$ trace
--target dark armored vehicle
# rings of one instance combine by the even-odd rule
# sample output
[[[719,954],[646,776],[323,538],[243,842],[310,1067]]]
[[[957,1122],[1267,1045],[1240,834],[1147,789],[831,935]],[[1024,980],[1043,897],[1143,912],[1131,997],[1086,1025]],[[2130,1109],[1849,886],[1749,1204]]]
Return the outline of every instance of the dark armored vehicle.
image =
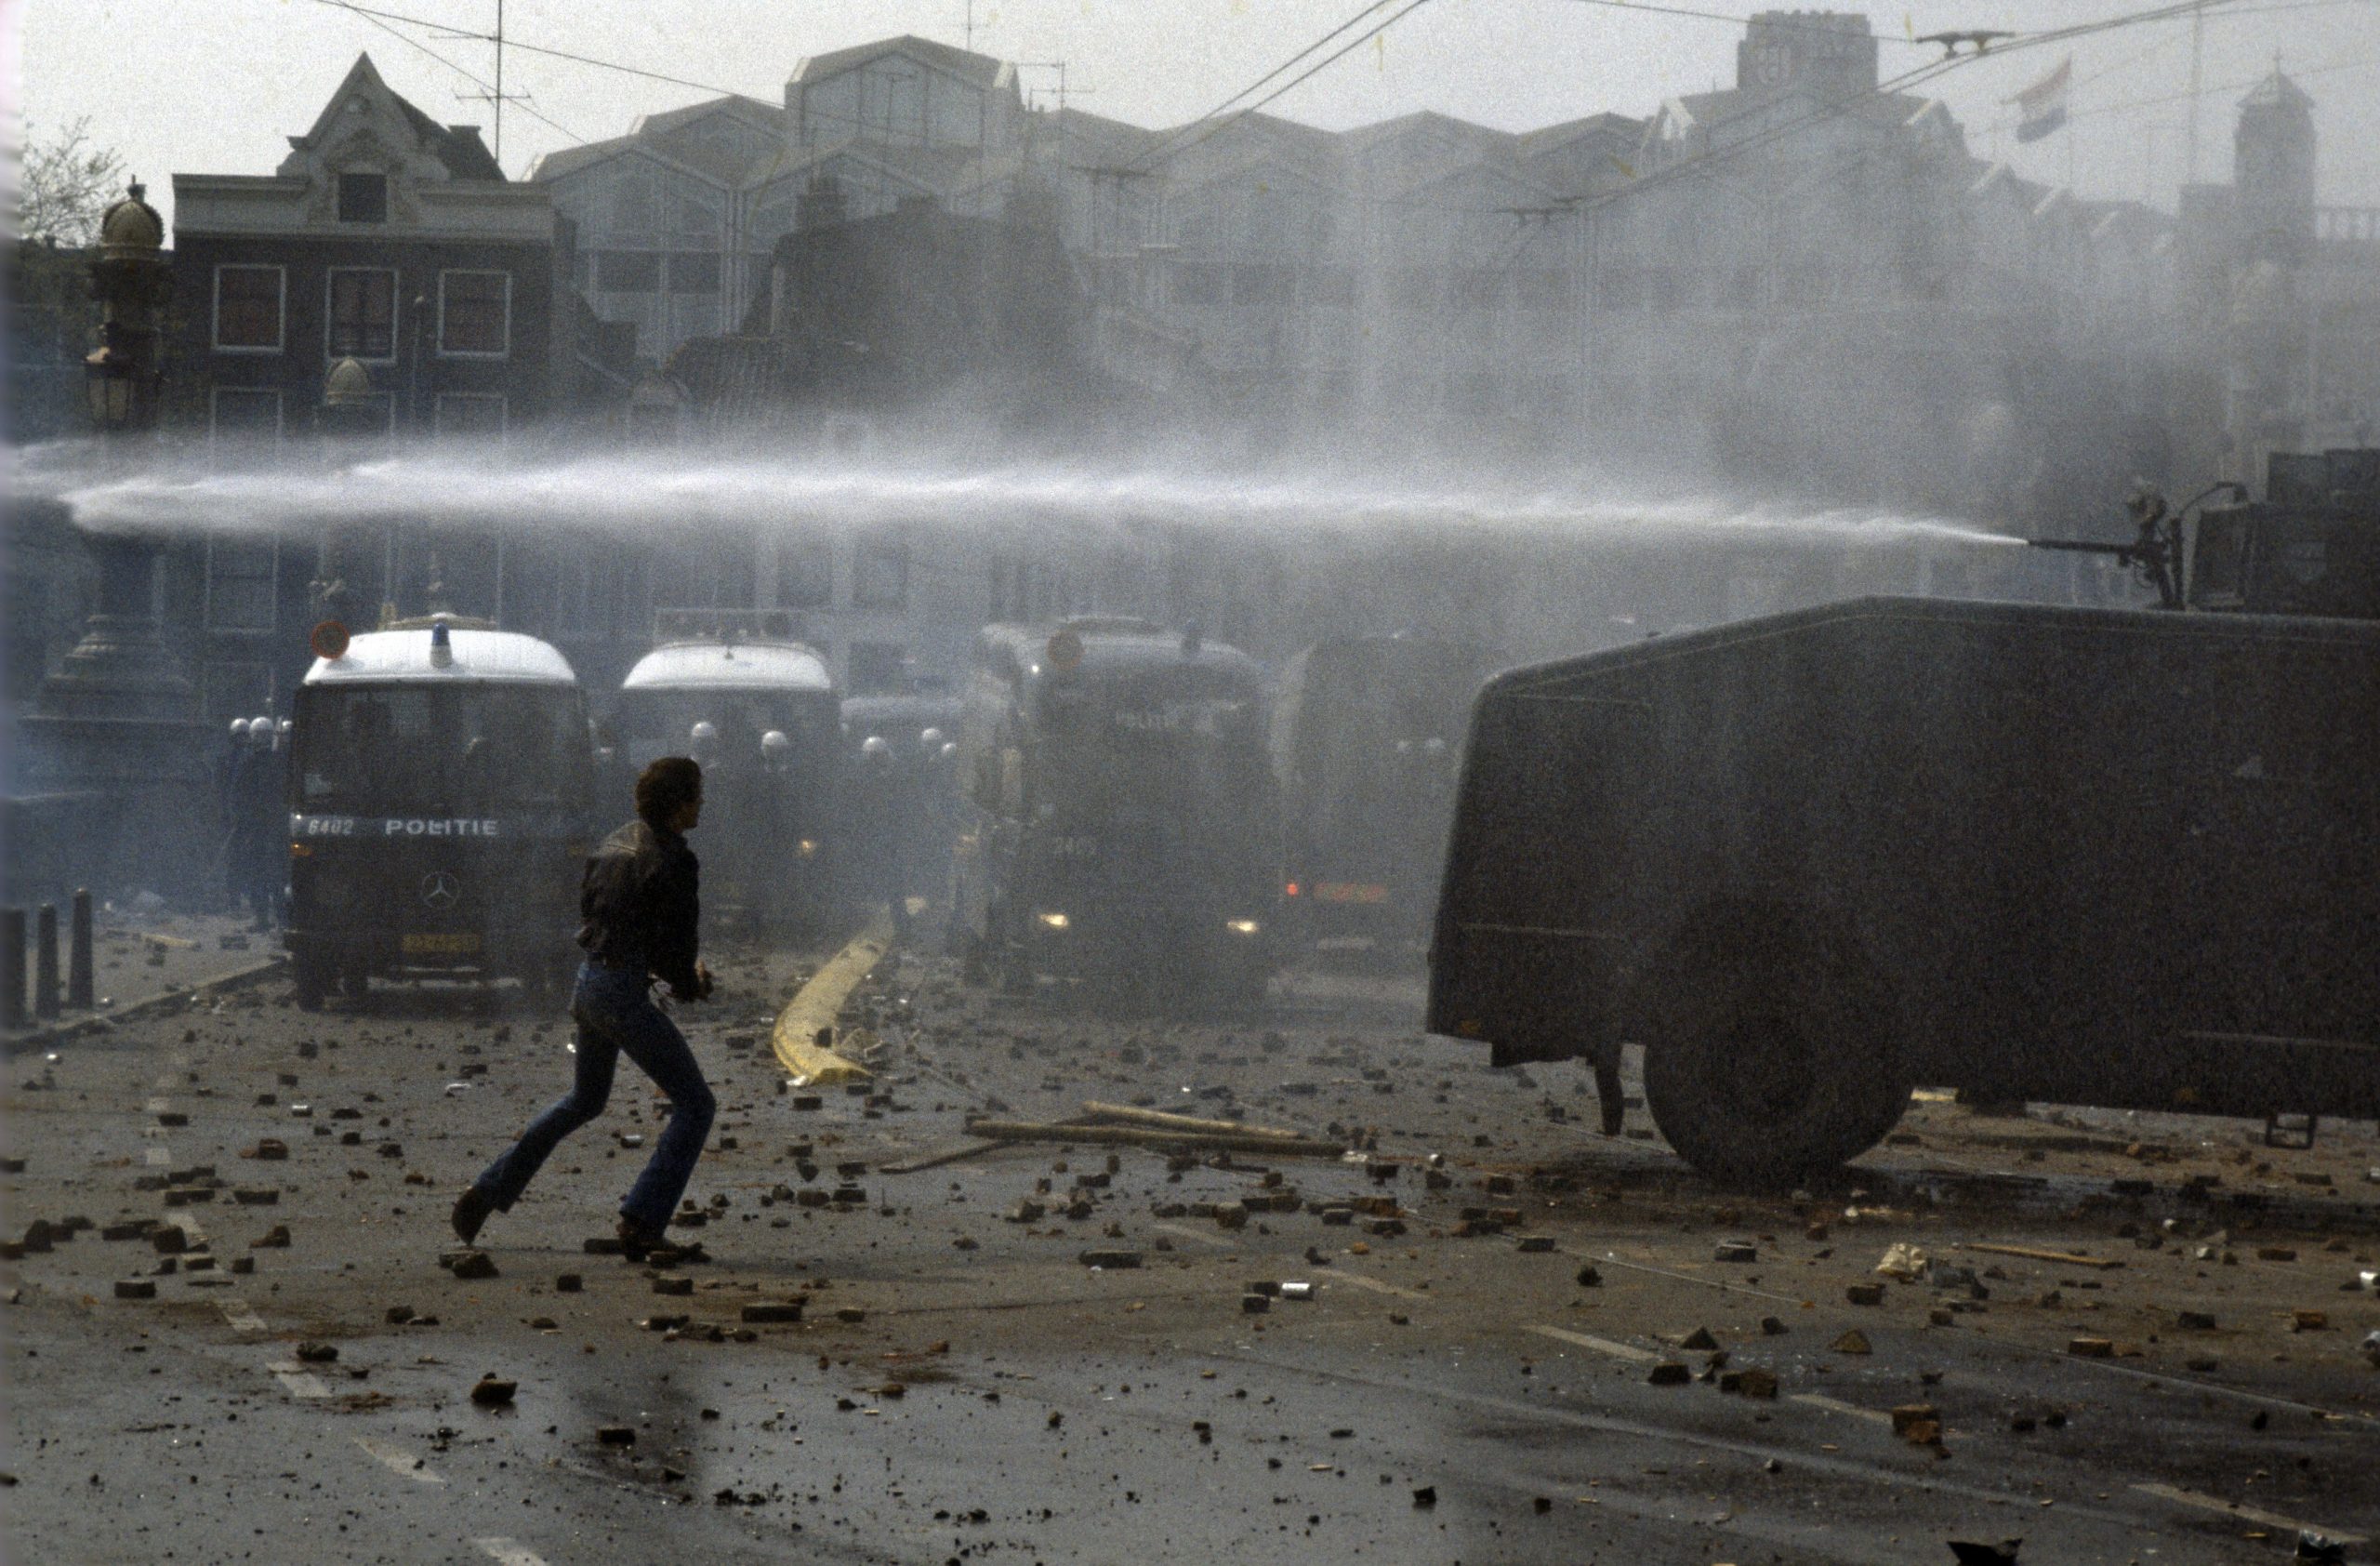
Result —
[[[1120,978],[1242,1003],[1261,995],[1274,966],[1271,928],[1279,887],[1277,807],[1265,749],[1265,692],[1260,666],[1239,650],[1137,620],[1081,617],[1054,627],[989,626],[981,634],[966,690],[958,760],[964,799],[953,877],[953,930],[972,966],[1025,984],[1036,974]]]
[[[2188,528],[2152,512],[2173,600],[2228,612],[2096,609],[1874,598],[1746,622],[1502,675],[1478,701],[1435,927],[1428,1027],[1490,1043],[1498,1062],[1589,1056],[1615,1130],[1621,1045],[1643,1044],[1647,1107],[1683,1156],[1722,1180],[1787,1182],[1836,1165],[1882,1139],[1921,1082],[2019,1099],[2265,1117],[2380,1114],[2380,623],[2373,588],[2380,493],[2274,487],[2280,499],[2219,509]]]
[[[1417,949],[1428,937],[1470,708],[1487,675],[1510,661],[1488,648],[1431,639],[1401,637],[1332,639],[1299,652],[1285,669],[1274,707],[1271,753],[1282,793],[1285,934],[1296,945],[1362,941],[1379,949]]]
[[[297,694],[289,775],[290,894],[287,942],[298,1002],[311,1008],[336,982],[359,996],[373,977],[517,977],[550,990],[564,988],[579,955],[574,945],[580,869],[588,836],[592,757],[584,697],[570,665],[553,646],[529,636],[437,618],[348,638],[339,630],[326,642]]]

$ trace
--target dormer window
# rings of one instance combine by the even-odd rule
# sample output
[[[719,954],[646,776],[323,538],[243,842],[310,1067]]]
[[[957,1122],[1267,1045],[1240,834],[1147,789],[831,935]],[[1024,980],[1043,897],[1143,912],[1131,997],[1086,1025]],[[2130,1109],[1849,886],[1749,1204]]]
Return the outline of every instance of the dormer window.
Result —
[[[379,223],[388,220],[388,181],[385,173],[343,173],[337,176],[337,221],[353,223]]]

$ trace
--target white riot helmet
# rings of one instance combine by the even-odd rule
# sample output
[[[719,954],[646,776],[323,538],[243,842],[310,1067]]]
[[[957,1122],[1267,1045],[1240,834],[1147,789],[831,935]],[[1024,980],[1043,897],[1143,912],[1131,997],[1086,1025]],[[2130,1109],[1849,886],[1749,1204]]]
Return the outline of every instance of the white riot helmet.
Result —
[[[250,743],[260,748],[270,748],[274,732],[274,722],[270,716],[258,716],[249,721],[247,727],[247,736]]]
[[[929,726],[922,730],[919,737],[922,750],[930,757],[939,754],[945,742],[944,732],[937,727]]]
[[[761,736],[760,744],[764,761],[773,765],[780,765],[789,760],[793,742],[782,730],[771,729]]]
[[[718,747],[719,732],[715,723],[706,720],[696,722],[690,730],[690,750],[695,760],[708,762],[715,754]]]
[[[235,745],[245,743],[247,738],[249,720],[236,717],[230,721],[229,737]]]
[[[879,762],[889,760],[891,756],[891,748],[885,739],[878,736],[871,736],[865,740],[860,748],[860,753],[863,759],[872,762]]]
[[[275,748],[280,749],[286,747],[290,743],[295,723],[290,719],[284,718],[277,721],[273,730]]]

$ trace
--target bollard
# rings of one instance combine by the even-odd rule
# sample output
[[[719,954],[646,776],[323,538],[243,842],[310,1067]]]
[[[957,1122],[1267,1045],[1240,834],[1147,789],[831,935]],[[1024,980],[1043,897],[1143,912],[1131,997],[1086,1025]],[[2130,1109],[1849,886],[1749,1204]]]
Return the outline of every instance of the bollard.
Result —
[[[73,1008],[89,1009],[95,1004],[92,897],[87,888],[74,891],[72,904],[68,980],[66,1003]]]
[[[21,1029],[26,1025],[26,917],[22,908],[0,909],[0,1028]]]
[[[38,907],[36,919],[33,1008],[37,1018],[55,1019],[60,1014],[59,932],[57,910],[54,904],[45,903]]]

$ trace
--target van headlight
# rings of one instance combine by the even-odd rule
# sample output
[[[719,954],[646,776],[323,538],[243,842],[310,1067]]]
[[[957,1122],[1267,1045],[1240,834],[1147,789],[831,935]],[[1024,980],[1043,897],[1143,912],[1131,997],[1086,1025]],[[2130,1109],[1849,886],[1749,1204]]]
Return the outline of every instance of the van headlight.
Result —
[[[1241,918],[1227,921],[1226,927],[1231,933],[1245,936],[1251,936],[1257,935],[1262,927],[1256,920]]]
[[[1036,916],[1038,922],[1047,928],[1053,930],[1064,930],[1068,928],[1070,922],[1067,915],[1061,911],[1041,911]]]

